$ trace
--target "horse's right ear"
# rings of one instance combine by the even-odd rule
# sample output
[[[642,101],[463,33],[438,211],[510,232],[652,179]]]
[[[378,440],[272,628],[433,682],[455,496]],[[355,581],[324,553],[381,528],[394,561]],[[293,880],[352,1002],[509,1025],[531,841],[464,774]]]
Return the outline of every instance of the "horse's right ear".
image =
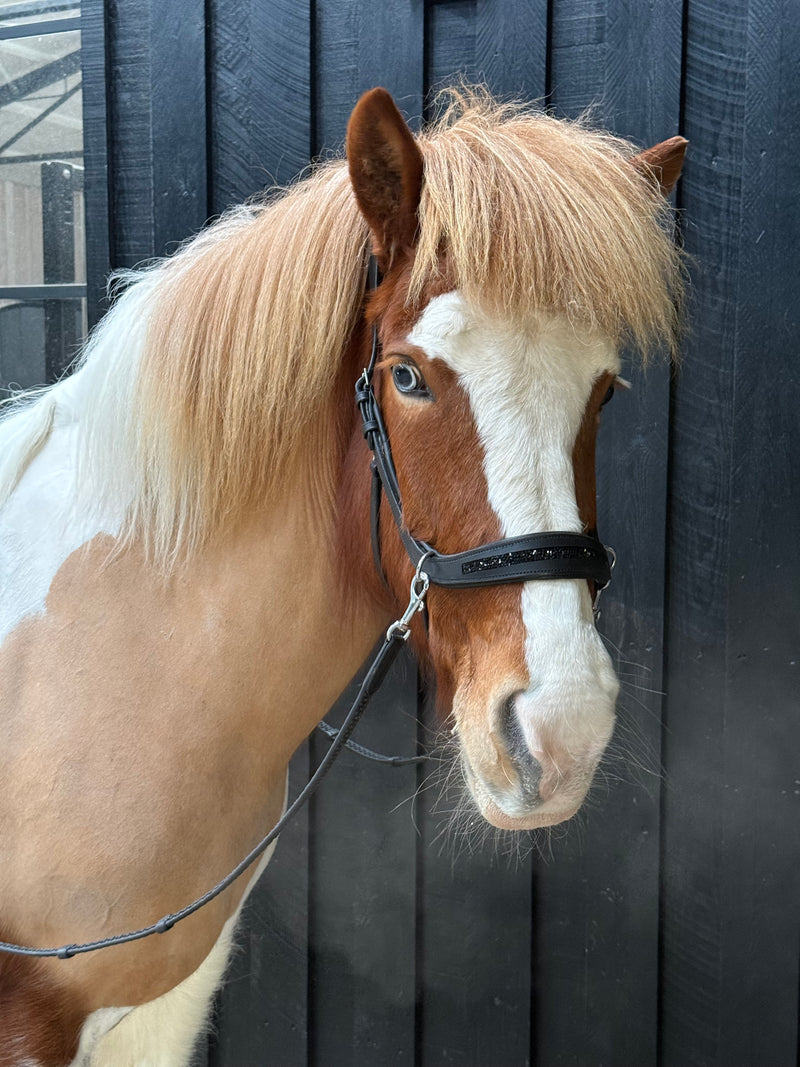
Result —
[[[423,166],[422,155],[415,139],[389,93],[384,88],[376,88],[364,94],[355,107],[348,125],[346,147],[351,180],[358,205],[372,231],[375,253],[379,258],[381,269],[385,271],[399,252],[411,249],[415,243],[418,225],[417,211],[421,193]]]

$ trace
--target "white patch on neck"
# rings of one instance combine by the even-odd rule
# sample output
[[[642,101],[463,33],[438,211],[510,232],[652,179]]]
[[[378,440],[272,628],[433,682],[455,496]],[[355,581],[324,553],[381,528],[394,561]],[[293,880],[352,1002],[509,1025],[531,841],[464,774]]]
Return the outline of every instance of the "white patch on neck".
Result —
[[[77,459],[78,426],[60,417],[44,445],[30,463],[15,490],[0,511],[0,642],[27,617],[44,611],[46,600],[53,578],[69,555],[100,532],[114,533],[119,523],[98,521],[98,517],[75,506],[78,494]],[[0,429],[0,447],[2,443],[3,425]]]
[[[94,510],[85,506],[80,489],[78,456],[81,428],[70,405],[64,386],[72,383],[71,378],[36,403],[43,404],[55,399],[53,426],[46,440],[30,461],[12,493],[0,509],[0,643],[28,616],[43,612],[53,578],[69,555],[100,532],[115,534],[122,516],[101,518]],[[35,404],[0,426],[0,448],[6,433],[16,428],[13,421],[33,420],[37,414]]]
[[[52,580],[70,554],[100,533],[117,535],[133,494],[133,478],[130,415],[140,357],[143,348],[157,274],[153,271],[129,288],[95,331],[78,371],[17,408],[12,406],[0,423],[0,643],[25,618],[43,611]]]
[[[594,382],[602,372],[619,372],[618,354],[607,338],[575,327],[562,316],[538,314],[523,325],[498,320],[471,306],[457,291],[432,299],[407,339],[452,368],[468,396],[484,455],[489,504],[497,515],[504,538],[549,531],[582,531],[575,495],[572,450]],[[530,681],[521,703],[537,704],[527,726],[525,714],[520,717],[532,750],[542,747],[535,723],[569,720],[563,729],[571,731],[594,709],[595,718],[585,726],[590,734],[603,722],[597,733],[600,748],[607,741],[617,685],[608,656],[594,628],[587,584],[581,580],[527,581],[522,589],[522,614],[526,632],[526,660]]]

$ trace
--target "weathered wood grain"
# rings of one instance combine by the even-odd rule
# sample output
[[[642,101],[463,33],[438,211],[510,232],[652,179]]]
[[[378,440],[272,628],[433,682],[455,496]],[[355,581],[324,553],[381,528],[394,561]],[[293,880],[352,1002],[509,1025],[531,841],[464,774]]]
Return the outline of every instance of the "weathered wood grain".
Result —
[[[125,3],[111,0],[107,8],[107,63],[111,73],[108,96],[109,165],[113,173],[111,208],[113,218],[111,264],[115,267],[128,267],[174,249],[180,241],[201,228],[207,216],[205,106],[205,53],[204,4],[196,0],[186,4],[175,0],[131,0]]]
[[[627,358],[622,374],[633,381],[633,391],[619,394],[604,412],[598,448],[599,535],[616,549],[619,561],[611,588],[603,595],[601,627],[622,682],[615,737],[600,769],[591,804],[561,841],[553,843],[551,862],[536,869],[534,959],[536,1061],[548,1065],[655,1064],[657,1054],[659,906],[660,749],[667,468],[668,464],[669,370],[662,358],[643,372],[637,358]],[[619,0],[555,0],[552,11],[549,102],[557,115],[576,116],[594,104],[593,120],[644,146],[679,133],[682,9],[679,2],[645,5]]]
[[[685,128],[693,149],[682,193],[687,250],[691,253],[695,308],[684,368],[676,381],[670,492],[670,550],[665,758],[662,1061],[665,1067],[730,1064],[765,1067],[794,1064],[797,1053],[797,917],[798,886],[797,653],[800,642],[796,592],[800,578],[797,555],[800,491],[791,442],[796,436],[800,383],[796,353],[800,283],[795,264],[800,222],[793,146],[798,135],[798,21],[783,2],[740,2],[721,9],[709,3],[690,5],[687,22]]]
[[[106,307],[106,280],[111,268],[111,241],[109,211],[110,179],[107,122],[107,97],[109,74],[106,68],[106,39],[108,31],[105,22],[105,6],[101,0],[84,0],[81,6],[82,99],[84,134],[84,216],[87,276],[87,321],[90,329],[99,321]]]
[[[313,801],[311,814],[309,918],[311,951],[309,966],[309,1064],[317,1067],[344,1062],[362,1067],[384,1062],[412,1067],[414,1063],[415,993],[416,837],[411,808],[417,777],[415,766],[391,767],[346,752]],[[356,740],[381,753],[404,756],[416,755],[416,663],[405,654],[392,670],[358,728]],[[352,684],[326,719],[335,725],[349,708],[357,689]],[[316,734],[311,745],[317,761],[330,744],[326,738]]]
[[[480,81],[481,75],[476,66],[477,0],[448,0],[430,6],[427,17],[426,34],[426,61],[425,78],[428,112],[430,111],[431,96],[460,77],[471,83]]]
[[[503,97],[528,100],[541,99],[544,95],[546,84],[548,19],[548,5],[544,3],[531,3],[520,0],[510,3],[499,0],[477,0],[476,21],[476,63],[480,77],[492,91]]]
[[[237,947],[228,972],[227,981],[217,1001],[208,1051],[208,1067],[237,1067],[260,1063],[302,1067],[307,1061],[308,1031],[307,991],[308,979],[308,813],[302,811],[281,835],[274,856],[246,903],[237,937]],[[309,758],[307,745],[296,753],[290,768],[290,803],[309,778]]]
[[[208,42],[210,206],[216,214],[275,184],[289,183],[308,162],[311,143],[311,18],[309,1],[280,0],[266,5],[254,0],[213,0],[208,7]],[[304,1065],[308,1057],[309,907],[308,861],[309,811],[305,809],[287,826],[267,871],[248,902],[229,979],[218,1001],[216,1036],[212,1036],[209,1056],[211,1067],[237,1067],[257,1063]],[[309,755],[306,746],[295,755],[290,772],[290,796],[294,796],[309,778]]]
[[[442,1067],[448,1063],[474,1067],[524,1067],[530,1063],[531,953],[531,862],[529,842],[513,840],[513,835],[492,831],[478,815],[452,817],[457,801],[453,794],[439,800],[440,783],[435,779],[448,773],[443,767],[419,797],[418,806],[421,837],[418,918],[420,1012],[417,1067]],[[434,736],[440,726],[430,710],[426,717],[426,736]]]
[[[388,88],[412,127],[418,127],[422,113],[424,30],[424,0],[405,0],[384,4],[369,4],[356,0],[326,0],[316,7],[315,58],[315,93],[316,127],[315,153],[328,153],[342,149],[347,119],[356,101],[362,93],[376,86]]]
[[[311,13],[309,0],[275,0],[266,5],[255,0],[211,0],[208,12],[209,52],[209,80],[211,195],[212,211],[218,213],[267,187],[287,184],[307,165],[311,149]]]

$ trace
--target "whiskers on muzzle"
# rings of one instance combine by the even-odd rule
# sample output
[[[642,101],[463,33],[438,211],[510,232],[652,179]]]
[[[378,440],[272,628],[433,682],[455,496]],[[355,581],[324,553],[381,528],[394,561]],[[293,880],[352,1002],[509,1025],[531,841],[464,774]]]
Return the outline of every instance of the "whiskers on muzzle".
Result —
[[[469,858],[485,857],[489,863],[499,863],[511,869],[520,868],[534,852],[545,862],[552,858],[553,843],[563,839],[569,831],[567,824],[528,830],[510,830],[499,828],[486,821],[473,797],[468,784],[469,771],[458,739],[451,727],[443,726],[430,732],[426,742],[426,751],[431,761],[421,766],[418,787],[408,800],[412,807],[414,826],[439,856],[449,856],[452,869]]]

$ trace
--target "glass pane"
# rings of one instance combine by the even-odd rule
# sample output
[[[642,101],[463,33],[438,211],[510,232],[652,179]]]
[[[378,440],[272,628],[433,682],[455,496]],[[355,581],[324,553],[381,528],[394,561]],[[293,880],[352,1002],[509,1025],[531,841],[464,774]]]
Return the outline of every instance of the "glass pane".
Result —
[[[0,102],[0,188],[0,285],[84,280],[82,181],[82,130],[80,52],[80,32],[74,31],[0,40],[0,69],[5,81]],[[43,256],[42,207],[43,163],[64,162],[63,170],[71,204],[62,206],[55,224],[65,231],[58,239],[69,244],[73,253],[65,258],[62,247],[49,265]],[[64,183],[54,182],[48,189],[45,175],[45,195],[65,196]]]
[[[44,352],[44,317],[42,305],[28,305],[21,302],[0,301],[0,398],[4,398],[18,390],[36,387],[47,383]]]
[[[28,389],[48,384],[61,376],[77,355],[81,338],[85,336],[85,299],[59,299],[54,300],[19,301],[0,300],[0,399],[4,399],[21,389]]]
[[[83,195],[83,135],[81,85],[81,34],[74,24],[81,10],[74,0],[0,0],[0,386],[38,384],[67,366],[83,335],[84,301],[41,301],[41,292],[23,302],[4,301],[1,287],[82,282],[86,281]]]

